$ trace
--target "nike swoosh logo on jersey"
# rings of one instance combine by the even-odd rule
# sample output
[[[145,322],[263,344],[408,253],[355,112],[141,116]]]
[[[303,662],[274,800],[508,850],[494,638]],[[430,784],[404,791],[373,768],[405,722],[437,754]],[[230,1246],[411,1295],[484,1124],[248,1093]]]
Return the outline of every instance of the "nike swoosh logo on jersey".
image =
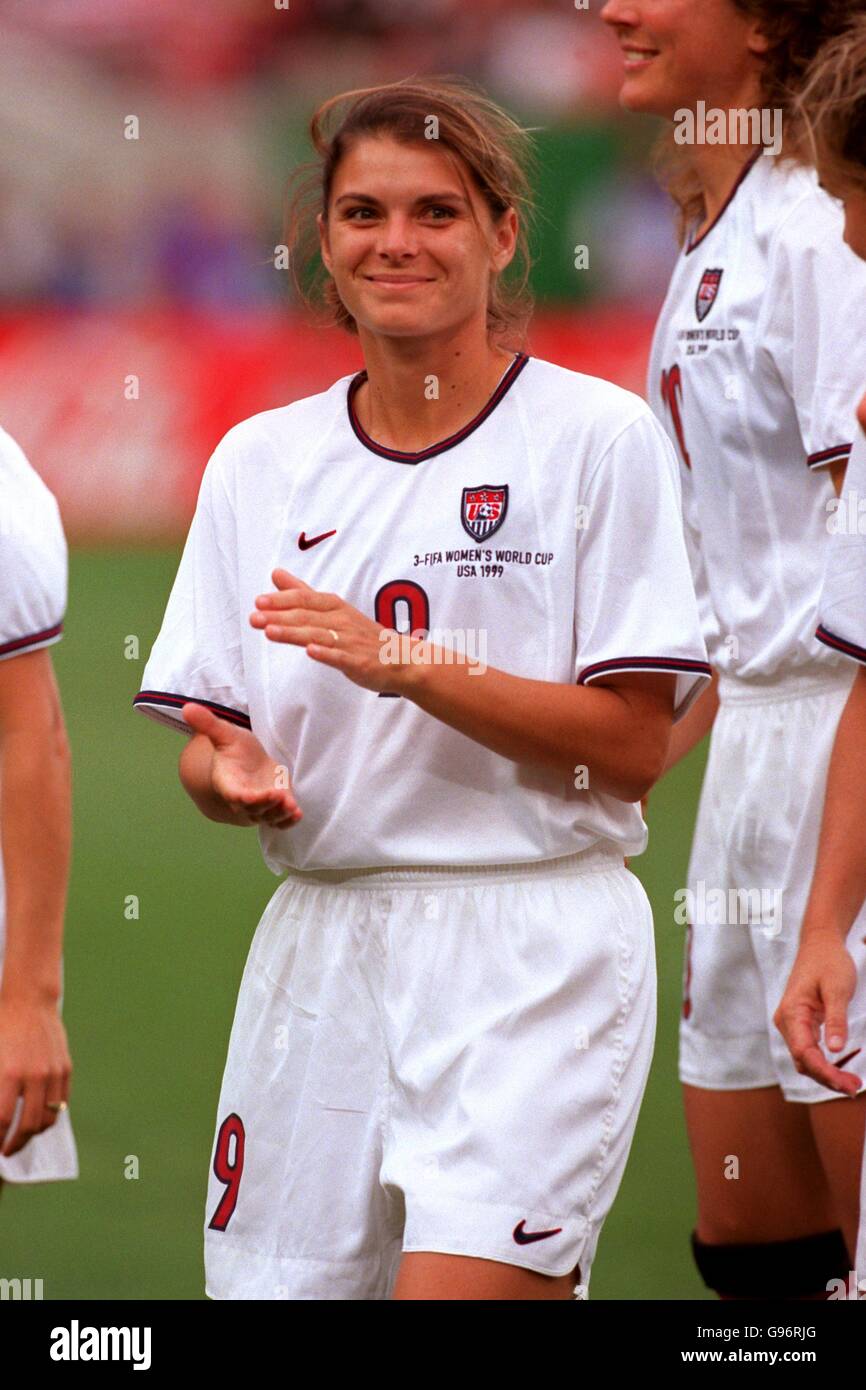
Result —
[[[298,541],[298,545],[301,550],[305,550],[317,544],[321,541],[337,533],[335,529],[330,531],[309,539],[306,538],[305,532],[301,532]]]
[[[513,1237],[516,1243],[521,1244],[526,1244],[547,1238],[560,1232],[562,1228],[556,1228],[551,1230],[528,1233],[523,1229],[525,1225],[525,1218],[514,1228]]]

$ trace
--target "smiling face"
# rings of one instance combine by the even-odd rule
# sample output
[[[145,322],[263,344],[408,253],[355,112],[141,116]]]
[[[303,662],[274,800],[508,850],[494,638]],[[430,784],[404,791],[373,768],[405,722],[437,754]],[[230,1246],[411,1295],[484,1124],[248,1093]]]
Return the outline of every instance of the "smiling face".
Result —
[[[768,47],[755,22],[747,17],[729,0],[608,0],[600,14],[616,33],[624,54],[625,78],[620,93],[620,103],[628,109],[672,118],[679,109],[695,110],[700,99],[710,107],[750,107],[760,104],[760,56]]]
[[[354,318],[362,335],[364,331],[387,337],[409,337],[448,334],[477,317],[484,330],[491,275],[504,269],[512,258],[516,246],[517,218],[511,209],[496,224],[464,161],[458,159],[462,180],[452,162],[434,141],[408,145],[384,135],[359,138],[342,157],[333,178],[327,221],[320,214],[318,221],[322,257],[345,307]]]

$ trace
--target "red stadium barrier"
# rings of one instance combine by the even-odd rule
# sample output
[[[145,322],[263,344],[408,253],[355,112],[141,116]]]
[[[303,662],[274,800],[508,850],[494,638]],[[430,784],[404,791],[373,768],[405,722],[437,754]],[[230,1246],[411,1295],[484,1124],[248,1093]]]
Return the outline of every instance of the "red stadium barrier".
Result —
[[[0,424],[16,438],[59,501],[70,541],[176,538],[184,533],[195,502],[199,479],[211,450],[228,428],[247,416],[321,390],[361,365],[357,342],[339,330],[320,330],[282,311],[205,315],[169,310],[114,314],[62,311],[30,311],[0,317]],[[527,345],[533,354],[608,379],[642,394],[652,321],[619,313],[561,311],[537,316]]]

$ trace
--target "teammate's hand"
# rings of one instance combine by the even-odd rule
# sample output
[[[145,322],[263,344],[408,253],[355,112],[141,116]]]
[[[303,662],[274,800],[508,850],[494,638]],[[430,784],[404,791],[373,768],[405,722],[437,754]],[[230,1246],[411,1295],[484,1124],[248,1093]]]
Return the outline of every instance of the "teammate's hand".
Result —
[[[65,1030],[56,1004],[46,1001],[0,997],[0,1152],[7,1157],[19,1152],[33,1136],[48,1129],[56,1123],[58,1112],[46,1108],[47,1103],[68,1102],[72,1067]],[[10,1130],[19,1098],[22,1102],[19,1121],[11,1134]]]
[[[397,639],[397,633],[372,620],[335,594],[316,590],[284,569],[278,568],[271,572],[277,591],[256,597],[256,609],[250,616],[250,624],[271,640],[304,647],[311,658],[333,667],[361,687],[378,692],[400,692],[400,675],[406,664],[389,659],[389,650],[384,638]]]
[[[218,717],[205,706],[189,701],[182,706],[182,715],[191,728],[208,738],[213,749],[210,773],[211,790],[235,815],[244,817],[249,824],[265,823],[279,829],[288,828],[301,819],[303,814],[294,797],[287,768],[273,761],[251,731],[237,727]]]
[[[820,1046],[822,1023],[829,1052],[841,1053],[847,1041],[847,1010],[855,991],[857,975],[854,961],[840,937],[828,935],[805,936],[802,941],[783,997],[774,1015],[774,1023],[784,1037],[799,1073],[807,1075],[832,1090],[851,1096],[855,1095],[863,1083],[860,1077],[840,1068],[837,1061],[828,1060]],[[856,1052],[838,1060],[849,1061]]]

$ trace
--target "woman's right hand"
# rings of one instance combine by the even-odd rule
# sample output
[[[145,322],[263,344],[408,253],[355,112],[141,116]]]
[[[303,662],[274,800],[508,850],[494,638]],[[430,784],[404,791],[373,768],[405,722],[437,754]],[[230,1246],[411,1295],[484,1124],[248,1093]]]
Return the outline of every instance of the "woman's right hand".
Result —
[[[183,718],[194,731],[208,739],[211,746],[210,789],[214,797],[223,802],[239,823],[256,824],[264,823],[279,829],[288,828],[299,821],[303,814],[294,798],[287,768],[271,759],[255,735],[218,717],[208,707],[189,701],[181,707]]]

